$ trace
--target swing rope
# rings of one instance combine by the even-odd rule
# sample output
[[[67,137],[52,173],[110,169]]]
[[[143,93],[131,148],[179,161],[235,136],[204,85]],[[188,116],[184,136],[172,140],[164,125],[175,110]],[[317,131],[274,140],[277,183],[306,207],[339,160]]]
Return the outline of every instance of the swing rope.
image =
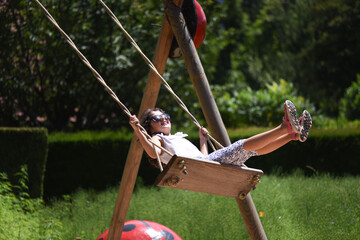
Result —
[[[106,83],[100,74],[93,68],[91,64],[87,59],[76,46],[75,44],[69,36],[64,32],[51,15],[41,3],[37,0],[35,0],[38,5],[44,13],[47,18],[51,21],[68,43],[73,49],[86,66],[90,69],[96,79],[104,86],[106,90],[110,95],[118,104],[126,115],[129,117],[133,115],[123,103],[121,102],[113,91]],[[172,157],[175,154],[173,154],[161,146],[153,142],[150,135],[147,132],[140,124],[136,124],[136,125],[140,130],[152,144],[155,150],[155,147],[157,147]],[[162,165],[159,157],[157,151],[154,152],[156,152],[158,164],[161,171],[163,171]]]
[[[42,4],[37,0],[35,0],[38,5],[41,9],[45,15],[50,21],[58,30],[60,33],[77,54],[82,61],[91,71],[96,79],[102,84],[105,89],[109,94],[118,104],[125,114],[129,117],[133,115],[123,103],[119,99],[110,87],[106,83],[99,73],[93,68],[91,64],[87,59],[76,46],[72,40],[61,28],[52,16]],[[187,113],[190,118],[199,129],[201,126],[193,115],[189,111],[185,104],[182,101],[175,93],[170,86],[157,70],[153,64],[146,56],[137,44],[127,32],[123,27],[119,21],[109,8],[105,4],[102,0],[99,0],[102,5],[110,16],[120,28],[126,37],[139,53],[150,68],[154,73],[158,75],[162,83],[165,87],[173,96],[182,109]],[[160,149],[172,157],[174,155],[164,148],[155,143],[151,140],[151,136],[147,132],[140,124],[135,124],[152,144],[154,148],[156,147]],[[208,140],[210,139],[220,147],[223,148],[221,144],[208,133]],[[159,166],[160,170],[163,171],[162,165],[159,157],[156,150],[157,159]],[[209,140],[209,142],[214,151],[216,149]]]
[[[190,118],[198,128],[201,128],[201,126],[197,120],[190,112],[186,106],[183,102],[176,94],[172,89],[165,79],[163,77],[157,70],[155,66],[153,64],[142,51],[135,41],[133,39],[129,33],[127,32],[118,19],[102,0],[98,0],[104,8],[110,17],[117,25],[121,30],[125,36],[142,57],[151,70],[160,78],[161,82],[168,91],[175,99],[176,101],[183,110],[187,113]],[[215,139],[209,134],[208,133],[208,138],[209,138],[216,144],[220,147],[223,148],[223,146]],[[211,144],[210,140],[209,142],[214,151],[215,147]]]

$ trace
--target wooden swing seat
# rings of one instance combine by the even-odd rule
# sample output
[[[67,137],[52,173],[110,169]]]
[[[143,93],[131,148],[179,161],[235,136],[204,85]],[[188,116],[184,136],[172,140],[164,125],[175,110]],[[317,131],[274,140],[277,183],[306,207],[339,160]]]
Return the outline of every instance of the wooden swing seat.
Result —
[[[255,189],[256,185],[260,182],[260,178],[264,172],[258,169],[249,168],[245,166],[242,167],[223,165],[217,162],[183,157],[174,155],[164,169],[159,175],[154,184],[161,187],[166,187],[192,191],[231,197],[236,197],[244,200],[246,196],[251,189]]]

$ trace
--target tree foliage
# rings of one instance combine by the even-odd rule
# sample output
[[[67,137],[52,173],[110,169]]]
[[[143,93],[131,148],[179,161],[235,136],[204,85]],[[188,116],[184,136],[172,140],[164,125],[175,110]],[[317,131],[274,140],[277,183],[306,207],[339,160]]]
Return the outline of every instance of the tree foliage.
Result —
[[[208,23],[205,42],[197,49],[216,97],[225,89],[229,89],[229,99],[235,98],[240,91],[249,87],[253,91],[261,91],[270,85],[279,83],[281,78],[293,85],[299,94],[309,99],[323,112],[331,116],[337,115],[340,100],[359,72],[360,52],[359,43],[360,0],[310,0],[306,1],[298,0],[289,1],[241,0],[226,1],[204,0],[200,2],[206,14]],[[127,124],[127,119],[77,56],[33,1],[20,0],[16,1],[0,0],[0,125],[11,126],[46,126],[51,130],[67,130],[114,128]],[[43,4],[72,39],[122,101],[135,113],[140,103],[149,69],[96,0],[69,0],[65,1],[43,0]],[[162,2],[153,0],[141,1],[105,1],[149,58],[153,56],[163,17]],[[167,64],[165,77],[194,114],[201,117],[198,102],[182,59],[170,59]],[[172,114],[182,119],[184,114],[176,105],[171,96],[162,90],[158,101],[160,107],[164,107]]]
[[[2,46],[0,65],[1,75],[0,79],[1,87],[1,125],[38,125],[45,124],[51,129],[61,130],[67,127],[72,127],[76,129],[105,126],[110,123],[119,124],[121,113],[101,86],[96,81],[89,70],[80,60],[54,27],[46,18],[34,2],[20,1],[9,1],[3,3],[1,11],[2,26],[1,31],[1,38]],[[78,47],[121,99],[129,106],[135,105],[141,100],[141,92],[145,77],[148,72],[140,57],[135,52],[97,1],[58,1],[50,0],[43,3],[62,28],[73,40]],[[145,52],[152,54],[154,42],[149,40],[155,40],[160,28],[159,23],[162,19],[159,7],[155,7],[154,3],[141,4],[131,1],[118,1],[108,4],[124,23],[125,28],[131,29],[132,37],[142,43]]]
[[[357,81],[354,81],[351,85],[346,91],[344,96],[341,100],[340,109],[340,115],[350,120],[359,120],[360,114],[360,75],[357,76]]]
[[[360,1],[356,0],[343,1],[339,0],[303,1],[285,1],[275,0],[269,1],[257,0],[253,1],[241,0],[226,1],[219,11],[216,26],[211,32],[216,34],[208,37],[210,52],[215,54],[206,55],[205,61],[209,62],[215,68],[210,73],[215,83],[245,82],[255,89],[264,88],[266,84],[283,79],[294,83],[301,93],[310,98],[320,108],[329,115],[337,115],[338,102],[347,87],[356,79],[356,75],[359,71],[359,56],[360,50],[358,42],[360,38],[359,25],[360,16],[359,9]]]

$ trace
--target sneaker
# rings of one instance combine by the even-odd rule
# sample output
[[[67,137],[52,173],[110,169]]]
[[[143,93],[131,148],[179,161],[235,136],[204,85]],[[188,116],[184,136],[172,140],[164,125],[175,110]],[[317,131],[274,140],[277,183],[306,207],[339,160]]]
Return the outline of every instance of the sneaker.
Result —
[[[297,114],[295,105],[289,100],[286,100],[284,104],[284,111],[285,113],[283,121],[285,122],[288,128],[288,132],[289,134],[294,133],[300,133],[300,125],[298,120],[297,119]]]
[[[301,129],[299,139],[301,142],[305,142],[307,140],[309,132],[312,126],[312,119],[310,113],[306,110],[304,110],[298,121],[301,127]]]

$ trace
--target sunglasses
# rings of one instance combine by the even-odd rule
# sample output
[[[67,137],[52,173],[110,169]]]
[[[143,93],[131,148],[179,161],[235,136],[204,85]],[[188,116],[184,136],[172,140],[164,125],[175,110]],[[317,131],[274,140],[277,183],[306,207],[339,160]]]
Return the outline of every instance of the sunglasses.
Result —
[[[162,120],[162,118],[169,120],[170,120],[170,116],[168,114],[164,113],[164,114],[152,116],[151,119],[153,121],[158,122]]]

